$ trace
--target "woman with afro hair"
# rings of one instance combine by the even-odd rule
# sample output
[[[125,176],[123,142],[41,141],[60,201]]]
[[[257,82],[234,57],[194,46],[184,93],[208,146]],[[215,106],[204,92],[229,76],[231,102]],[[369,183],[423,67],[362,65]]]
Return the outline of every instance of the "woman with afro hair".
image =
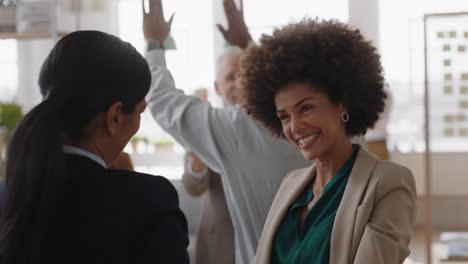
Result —
[[[386,96],[384,78],[379,55],[370,42],[365,40],[358,30],[339,22],[314,19],[305,19],[276,30],[270,35],[263,35],[258,44],[249,44],[241,63],[241,79],[243,86],[240,92],[242,104],[250,116],[259,121],[276,135],[286,139],[301,151],[305,159],[315,161],[312,166],[290,172],[284,179],[273,202],[264,227],[254,262],[258,264],[271,263],[279,264],[326,263],[340,264],[351,263],[402,263],[408,255],[416,207],[416,192],[413,176],[409,169],[388,161],[380,160],[359,146],[350,143],[350,137],[364,135],[368,129],[373,127],[384,109]]]

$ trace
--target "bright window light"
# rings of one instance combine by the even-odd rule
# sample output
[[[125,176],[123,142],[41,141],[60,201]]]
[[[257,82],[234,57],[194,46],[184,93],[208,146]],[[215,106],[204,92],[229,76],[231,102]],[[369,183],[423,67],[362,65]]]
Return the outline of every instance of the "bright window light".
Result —
[[[16,95],[18,86],[17,51],[17,44],[16,40],[0,40],[0,98],[0,102],[14,102]]]

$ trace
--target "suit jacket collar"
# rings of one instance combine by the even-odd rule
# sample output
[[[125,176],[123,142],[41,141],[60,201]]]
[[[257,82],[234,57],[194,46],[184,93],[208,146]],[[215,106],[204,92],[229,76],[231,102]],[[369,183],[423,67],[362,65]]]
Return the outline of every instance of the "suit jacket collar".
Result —
[[[64,145],[63,148],[64,153],[67,154],[71,154],[80,155],[88,158],[94,161],[99,164],[105,168],[107,168],[105,161],[100,157],[95,154],[88,151],[84,149],[69,145]]]
[[[73,153],[65,153],[65,159],[67,166],[68,167],[76,169],[75,167],[82,168],[86,168],[96,170],[105,170],[107,169],[94,160],[86,156],[81,155]]]

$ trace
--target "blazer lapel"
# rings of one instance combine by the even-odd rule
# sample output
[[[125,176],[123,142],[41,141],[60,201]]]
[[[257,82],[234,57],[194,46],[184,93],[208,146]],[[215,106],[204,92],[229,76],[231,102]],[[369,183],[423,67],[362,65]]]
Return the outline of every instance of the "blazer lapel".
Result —
[[[352,246],[353,233],[354,229],[357,210],[362,198],[371,175],[376,165],[377,161],[375,157],[360,147],[359,152],[352,170],[342,199],[336,215],[331,238],[330,263],[341,264],[350,263],[350,253]]]
[[[274,202],[270,210],[272,214],[268,218],[273,220],[269,223],[266,223],[265,228],[266,233],[261,235],[270,238],[266,241],[267,245],[267,249],[265,252],[265,262],[260,263],[271,263],[271,254],[274,237],[280,225],[290,206],[316,175],[315,170],[315,165],[311,166],[306,168],[292,173],[285,181],[278,192]]]

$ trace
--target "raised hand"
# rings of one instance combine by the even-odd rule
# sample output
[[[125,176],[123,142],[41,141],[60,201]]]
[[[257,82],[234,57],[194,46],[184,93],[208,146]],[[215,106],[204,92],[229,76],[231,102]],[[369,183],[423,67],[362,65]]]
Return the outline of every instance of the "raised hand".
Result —
[[[171,26],[175,13],[171,16],[168,22],[165,21],[164,16],[162,4],[162,0],[149,0],[149,13],[145,13],[144,2],[146,0],[142,0],[143,16],[143,28],[144,36],[147,41],[156,40],[163,44],[169,35]]]
[[[223,36],[226,41],[232,45],[245,49],[250,41],[252,41],[252,38],[248,30],[244,20],[243,9],[243,5],[241,0],[240,9],[237,9],[236,5],[233,0],[223,0],[223,4],[228,24],[228,29],[223,28],[220,24],[217,24],[217,27]]]
[[[203,172],[206,167],[206,165],[194,154],[190,152],[189,154],[188,152],[188,156],[191,162],[190,161],[192,171],[199,173]]]

